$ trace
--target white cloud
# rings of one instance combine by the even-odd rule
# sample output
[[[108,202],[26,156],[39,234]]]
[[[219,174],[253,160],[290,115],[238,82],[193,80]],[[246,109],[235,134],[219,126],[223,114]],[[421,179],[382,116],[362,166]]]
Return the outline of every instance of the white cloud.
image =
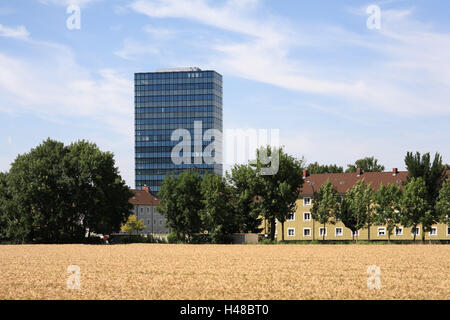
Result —
[[[142,42],[136,41],[128,38],[124,40],[123,47],[119,50],[118,50],[113,53],[123,59],[130,60],[135,60],[137,56],[142,55],[154,54],[158,54],[159,52],[158,48],[152,43],[144,44]]]
[[[34,50],[44,50],[45,56],[35,54],[38,58],[18,58],[0,52],[0,108],[10,110],[14,108],[16,112],[31,111],[44,116],[59,117],[75,116],[88,117],[106,125],[112,130],[126,134],[130,134],[131,129],[123,125],[125,119],[132,120],[133,110],[133,89],[132,76],[126,77],[111,69],[103,69],[93,73],[79,65],[70,49],[60,45],[33,41],[29,44],[31,53]]]
[[[143,30],[154,38],[160,40],[167,40],[171,39],[175,36],[177,32],[173,30],[165,28],[161,28],[149,25],[147,25]]]
[[[19,26],[15,28],[7,27],[0,24],[0,37],[3,37],[12,38],[24,40],[28,39],[29,35],[29,33],[25,27],[23,26]]]
[[[266,14],[262,16],[255,13],[260,3],[256,0],[242,2],[230,0],[219,6],[210,1],[202,0],[185,1],[181,0],[136,0],[129,6],[137,12],[153,18],[178,18],[191,20],[207,26],[213,27],[240,35],[242,39],[238,40],[225,37],[205,40],[204,47],[213,48],[213,55],[209,54],[209,66],[233,75],[278,86],[292,90],[340,99],[349,105],[396,114],[413,116],[424,115],[450,115],[450,108],[447,102],[450,98],[450,66],[447,62],[447,54],[450,50],[450,35],[435,32],[428,26],[412,19],[413,9],[401,10],[382,10],[382,28],[380,32],[366,30],[358,34],[342,29],[323,26],[313,28],[306,26],[292,26],[292,22]],[[366,64],[348,62],[342,63],[337,59],[351,55],[352,51],[366,49]],[[330,51],[325,55],[333,62],[323,63],[318,59],[302,57],[305,50],[323,55],[323,51]],[[335,60],[329,58],[335,50],[341,54]],[[361,17],[361,25],[365,27],[365,17]]]

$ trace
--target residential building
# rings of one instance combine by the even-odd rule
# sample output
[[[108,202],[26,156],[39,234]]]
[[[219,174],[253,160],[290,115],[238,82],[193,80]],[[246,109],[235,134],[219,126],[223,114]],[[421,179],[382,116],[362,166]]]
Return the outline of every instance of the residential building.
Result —
[[[222,138],[205,139],[204,135],[207,130],[212,129],[223,130],[222,109],[222,77],[219,73],[209,70],[203,71],[198,68],[159,69],[155,72],[135,73],[135,187],[140,190],[145,184],[149,187],[151,192],[157,194],[166,175],[172,173],[176,175],[185,170],[194,168],[202,175],[207,172],[222,174]],[[176,129],[186,129],[189,133],[191,138],[187,143],[192,151],[188,163],[174,164],[172,157],[172,149],[181,142],[177,136],[172,142],[172,135]],[[214,140],[217,147],[212,153],[216,161],[211,164],[204,161],[201,152]]]
[[[370,184],[374,190],[378,190],[381,183],[385,185],[392,183],[401,185],[407,180],[408,171],[399,171],[395,168],[390,172],[364,172],[360,169],[355,173],[310,174],[305,170],[303,173],[304,182],[300,196],[296,203],[296,210],[284,224],[284,240],[321,240],[324,233],[325,235],[325,240],[353,240],[352,231],[344,226],[342,222],[338,221],[334,224],[329,223],[324,226],[313,219],[311,214],[311,210],[313,202],[313,193],[319,191],[321,185],[325,183],[328,179],[336,188],[340,196],[344,196],[348,190],[352,188],[359,180],[364,179],[365,183]],[[443,224],[435,224],[431,233],[426,231],[425,239],[440,240],[450,240],[450,226]],[[390,238],[392,240],[412,240],[414,235],[412,228],[398,225],[394,230]],[[381,225],[373,225],[370,229],[370,240],[387,240],[388,238],[386,227]],[[358,231],[358,240],[368,240],[368,229],[365,228]],[[281,239],[281,223],[276,222],[276,233],[277,239]],[[422,240],[422,229],[420,225],[416,231],[416,240]],[[265,222],[263,232],[268,232],[268,226]]]
[[[163,214],[162,214],[157,210],[160,205],[160,201],[155,195],[151,193],[148,186],[143,186],[141,190],[132,190],[134,196],[130,200],[134,207],[132,211],[134,215],[136,215],[139,220],[143,220],[146,228],[141,233],[150,234],[148,233],[157,234],[165,234],[170,232],[169,228],[166,225],[166,220]]]

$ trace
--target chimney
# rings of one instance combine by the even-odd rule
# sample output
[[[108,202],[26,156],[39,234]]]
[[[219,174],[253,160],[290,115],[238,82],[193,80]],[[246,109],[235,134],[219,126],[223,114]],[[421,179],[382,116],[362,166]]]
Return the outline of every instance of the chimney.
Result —
[[[305,179],[308,175],[309,177],[309,174],[307,170],[303,170],[303,179]]]
[[[142,186],[142,190],[145,191],[149,192],[150,194],[150,189],[147,185],[143,185],[145,186]]]
[[[393,171],[393,175],[394,177],[397,173],[398,175],[398,168],[393,168],[392,173]]]
[[[357,171],[357,176],[360,176],[363,172],[364,171],[360,168],[358,168]]]

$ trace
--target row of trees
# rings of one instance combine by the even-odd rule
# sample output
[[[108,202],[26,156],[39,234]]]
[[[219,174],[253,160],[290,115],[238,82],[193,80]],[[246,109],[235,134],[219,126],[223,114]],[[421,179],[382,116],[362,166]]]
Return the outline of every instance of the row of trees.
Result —
[[[67,146],[60,142],[48,139],[27,153],[18,156],[12,164],[9,172],[0,174],[0,239],[18,243],[52,243],[81,242],[85,240],[85,235],[93,233],[106,234],[119,231],[131,212],[132,206],[128,200],[134,195],[119,175],[112,153],[101,151],[95,144],[80,140]]]
[[[241,232],[260,232],[261,216],[269,223],[270,240],[275,238],[275,221],[280,222],[283,231],[285,222],[294,211],[304,181],[302,177],[303,160],[298,160],[287,154],[282,150],[273,150],[267,147],[258,150],[257,154],[264,152],[270,156],[273,152],[279,152],[279,172],[274,175],[260,175],[262,164],[258,162],[247,165],[236,165],[224,178],[218,175],[206,174],[203,178],[195,171],[187,171],[177,176],[166,176],[159,194],[162,201],[161,211],[166,217],[168,226],[172,229],[178,241],[192,242],[196,235],[207,234],[213,242],[219,243],[230,242],[232,233]],[[405,158],[405,163],[410,173],[407,182],[402,186],[397,184],[381,185],[376,191],[362,179],[343,196],[339,195],[333,184],[329,181],[322,185],[318,191],[314,192],[312,214],[314,219],[321,224],[334,223],[339,220],[354,232],[368,227],[370,241],[370,226],[376,224],[386,226],[389,240],[395,226],[400,224],[409,227],[422,226],[424,232],[431,230],[431,226],[438,222],[448,223],[450,183],[445,178],[446,166],[442,164],[442,159],[438,153],[432,163],[429,154],[424,155],[408,153]],[[377,171],[380,169],[376,159],[366,158],[369,167]],[[281,232],[282,240],[285,232]]]
[[[283,224],[294,209],[303,182],[302,175],[303,162],[287,154],[281,149],[273,149],[268,147],[257,150],[258,156],[262,151],[270,157],[273,152],[279,152],[279,169],[276,175],[261,175],[260,172],[263,165],[259,162],[249,165],[237,165],[232,168],[231,173],[223,177],[212,174],[205,174],[203,178],[194,170],[185,171],[178,176],[167,176],[163,182],[159,195],[162,201],[160,211],[165,215],[168,227],[176,234],[177,240],[191,242],[197,234],[208,234],[211,240],[216,243],[226,243],[231,241],[231,234],[238,232],[260,232],[261,216],[268,220],[272,227],[270,237],[274,240],[275,224],[276,219]]]
[[[386,226],[389,241],[395,227],[400,224],[407,227],[412,227],[415,231],[417,226],[422,225],[422,241],[426,232],[431,231],[432,225],[440,222],[449,224],[450,206],[450,180],[445,178],[446,167],[442,163],[441,157],[437,153],[432,164],[428,153],[424,155],[408,153],[404,159],[409,172],[407,180],[402,189],[398,184],[380,185],[377,191],[363,181],[365,179],[359,180],[342,198],[338,193],[335,187],[329,180],[321,186],[319,191],[314,193],[311,213],[314,219],[321,224],[334,223],[339,220],[354,233],[359,229],[367,228],[370,241],[370,226],[374,224]],[[414,241],[417,236],[414,232]]]
[[[362,159],[356,160],[354,164],[348,164],[345,172],[349,173],[350,172],[355,172],[359,169],[361,169],[365,172],[380,172],[384,171],[385,167],[383,165],[379,164],[377,158],[373,157],[366,157]],[[344,167],[333,164],[329,165],[322,165],[317,162],[313,162],[315,163],[310,163],[307,167],[308,172],[312,174],[335,173],[344,173]]]

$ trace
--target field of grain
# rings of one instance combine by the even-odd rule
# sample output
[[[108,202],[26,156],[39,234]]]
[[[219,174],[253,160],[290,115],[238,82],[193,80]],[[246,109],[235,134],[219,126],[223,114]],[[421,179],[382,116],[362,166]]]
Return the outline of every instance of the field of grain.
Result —
[[[450,299],[450,246],[446,245],[189,245],[134,244],[126,245],[0,245],[0,299]],[[380,267],[381,288],[369,290],[367,286],[367,267],[374,264]],[[66,269],[70,265],[80,266],[80,290],[67,289],[66,283],[69,276]]]

